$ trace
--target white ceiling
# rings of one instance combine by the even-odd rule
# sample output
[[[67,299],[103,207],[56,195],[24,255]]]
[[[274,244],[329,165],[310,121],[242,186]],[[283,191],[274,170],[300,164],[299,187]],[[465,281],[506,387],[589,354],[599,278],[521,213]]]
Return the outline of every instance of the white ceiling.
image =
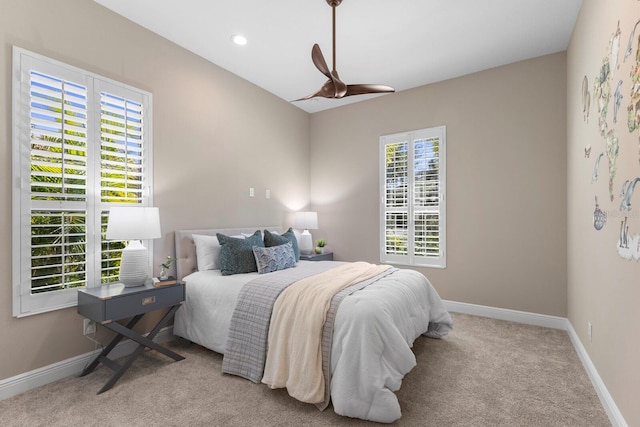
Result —
[[[364,83],[389,85],[400,91],[522,60],[566,50],[583,0],[345,0],[336,10],[337,53],[336,66],[342,80],[349,84]],[[326,79],[311,62],[311,49],[314,43],[319,43],[327,62],[331,68],[331,7],[323,0],[94,0],[98,3],[287,101],[300,98],[318,90]],[[340,100],[319,98],[293,103],[300,108],[311,113],[372,98],[372,94],[348,97]],[[248,38],[248,45],[241,47],[233,44],[229,37],[239,32]]]

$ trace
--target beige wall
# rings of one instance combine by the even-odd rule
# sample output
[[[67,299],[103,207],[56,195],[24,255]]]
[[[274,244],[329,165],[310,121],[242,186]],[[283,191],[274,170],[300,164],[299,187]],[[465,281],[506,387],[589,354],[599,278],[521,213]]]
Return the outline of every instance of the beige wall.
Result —
[[[282,224],[287,211],[303,208],[309,201],[309,114],[120,17],[91,1],[83,0],[0,0],[0,192],[0,307],[0,340],[3,344],[0,359],[0,380],[93,350],[93,344],[81,335],[82,319],[73,308],[19,319],[12,318],[11,203],[11,60],[12,44],[148,91],[153,94],[153,120],[155,181],[154,202],[160,209],[164,238],[154,243],[156,261],[173,252],[173,230],[183,228],[216,227],[256,224]],[[256,197],[248,198],[248,187],[255,187]],[[267,201],[264,196],[266,188],[271,190],[272,198]]]
[[[324,237],[338,259],[379,262],[379,136],[445,124],[447,135],[447,269],[419,268],[432,282],[442,297],[450,300],[566,317],[566,242],[565,53],[558,53],[378,98],[374,100],[314,114],[311,119],[311,203],[318,212],[320,228],[313,237]]]
[[[624,182],[640,176],[639,131],[628,132],[627,108],[630,103],[632,67],[637,65],[639,27],[632,40],[632,54],[624,61],[624,56],[631,32],[640,16],[640,4],[635,0],[585,0],[578,19],[567,55],[568,213],[568,317],[628,425],[640,425],[640,408],[637,403],[640,381],[640,312],[640,266],[636,260],[629,261],[619,256],[617,248],[621,222],[626,214],[618,209],[622,199],[619,195]],[[607,143],[598,130],[598,112],[594,84],[605,58],[609,56],[609,43],[620,21],[619,54],[610,57],[611,74],[609,81],[611,88],[606,124],[618,139],[618,156],[615,164],[616,172],[613,181],[613,202],[609,196],[609,165],[606,154],[600,163],[597,182],[591,182],[596,159],[600,153],[607,150]],[[636,194],[631,200],[631,211],[627,212],[629,235],[640,234],[640,200]],[[596,231],[593,225],[596,195],[601,209],[608,214],[607,225],[600,231]],[[583,119],[582,82],[586,75],[589,83],[590,105],[588,122]],[[622,97],[617,117],[617,123],[613,123],[614,109],[614,93],[619,80],[623,80]],[[587,330],[588,321],[593,324],[593,338],[589,340]],[[591,155],[586,159],[584,149],[591,146]]]

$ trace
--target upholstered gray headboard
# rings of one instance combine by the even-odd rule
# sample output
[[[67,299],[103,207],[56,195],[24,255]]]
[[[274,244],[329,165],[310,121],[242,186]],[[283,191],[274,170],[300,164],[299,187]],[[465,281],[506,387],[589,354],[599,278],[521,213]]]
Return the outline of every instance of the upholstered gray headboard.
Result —
[[[216,235],[216,233],[221,233],[227,235],[237,235],[243,233],[252,233],[258,230],[262,230],[266,229],[273,231],[281,232],[282,226],[255,226],[251,227],[234,228],[218,229],[205,229],[179,230],[175,232],[176,268],[177,279],[181,280],[186,276],[196,271],[197,269],[196,251],[195,244],[192,237],[193,234],[204,235]]]

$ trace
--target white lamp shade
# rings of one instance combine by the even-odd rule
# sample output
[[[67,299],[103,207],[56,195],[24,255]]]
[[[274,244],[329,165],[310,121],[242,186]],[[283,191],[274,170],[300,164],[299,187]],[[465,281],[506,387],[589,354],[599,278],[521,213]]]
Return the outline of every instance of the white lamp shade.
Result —
[[[127,207],[111,207],[109,213],[106,235],[106,239],[113,240],[142,240],[160,238],[161,234],[159,215],[159,209],[155,207],[125,206]]]
[[[114,207],[110,209],[107,227],[106,238],[110,240],[130,240],[129,244],[122,252],[120,267],[120,281],[127,287],[143,286],[149,278],[149,258],[148,251],[139,240],[161,238],[161,233],[158,208],[152,207],[128,206],[125,207]]]
[[[296,212],[295,217],[295,222],[294,227],[298,229],[302,229],[303,231],[300,236],[298,244],[300,252],[304,254],[311,254],[313,250],[313,240],[312,236],[308,230],[311,229],[317,229],[318,225],[317,212],[312,212],[309,211],[305,212]]]
[[[317,212],[312,212],[296,212],[295,217],[295,222],[294,227],[298,229],[306,230],[313,229],[317,229],[318,225]]]

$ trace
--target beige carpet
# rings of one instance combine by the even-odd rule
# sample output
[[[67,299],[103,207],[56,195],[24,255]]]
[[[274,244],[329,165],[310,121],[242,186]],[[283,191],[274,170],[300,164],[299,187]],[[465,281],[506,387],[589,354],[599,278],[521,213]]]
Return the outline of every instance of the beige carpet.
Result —
[[[418,364],[406,377],[398,394],[403,414],[397,426],[610,426],[608,419],[566,333],[561,331],[459,314],[454,314],[455,331],[445,339],[437,340],[421,337],[413,344]],[[373,423],[336,416],[331,407],[320,413],[314,406],[297,402],[281,390],[272,390],[240,378],[221,374],[221,355],[178,339],[170,343],[171,349],[187,357],[184,361],[176,362],[147,350],[111,390],[101,395],[95,394],[112,372],[102,366],[86,377],[64,379],[0,402],[0,424],[7,426],[284,426],[369,425]]]

